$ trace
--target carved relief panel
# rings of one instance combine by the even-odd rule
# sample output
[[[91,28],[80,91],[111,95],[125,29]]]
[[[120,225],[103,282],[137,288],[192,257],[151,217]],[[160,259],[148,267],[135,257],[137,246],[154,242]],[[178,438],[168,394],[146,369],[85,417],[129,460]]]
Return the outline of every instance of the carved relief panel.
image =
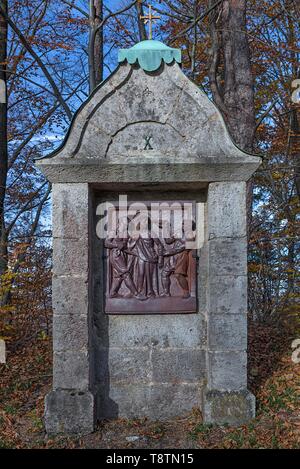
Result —
[[[159,209],[160,203],[155,202],[156,209],[152,210],[148,202],[145,210],[133,209],[125,212],[117,206],[110,207],[108,221],[108,235],[104,241],[106,277],[105,296],[105,312],[110,314],[181,313],[195,313],[197,309],[196,275],[196,250],[193,249],[195,240],[194,221],[185,219],[184,210],[185,203],[176,201],[174,210],[174,203],[163,203],[163,210]],[[189,202],[189,214],[193,216],[194,204]]]

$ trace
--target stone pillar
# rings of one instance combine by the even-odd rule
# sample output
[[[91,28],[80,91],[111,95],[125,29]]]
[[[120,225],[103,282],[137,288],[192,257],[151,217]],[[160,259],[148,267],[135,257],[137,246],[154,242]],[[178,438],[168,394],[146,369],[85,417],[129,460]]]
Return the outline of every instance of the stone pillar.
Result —
[[[88,433],[93,431],[94,425],[93,362],[91,342],[91,314],[89,260],[90,254],[89,231],[90,203],[88,183],[72,184],[53,184],[53,279],[52,283],[53,297],[53,391],[46,396],[45,407],[45,421],[47,433]]]
[[[206,356],[207,370],[207,384],[203,396],[203,410],[204,420],[210,423],[238,425],[244,423],[255,416],[255,398],[247,389],[247,248],[246,225],[246,182],[225,182],[223,183],[210,183],[208,191],[206,235],[206,246],[208,267],[207,288],[207,352]]]

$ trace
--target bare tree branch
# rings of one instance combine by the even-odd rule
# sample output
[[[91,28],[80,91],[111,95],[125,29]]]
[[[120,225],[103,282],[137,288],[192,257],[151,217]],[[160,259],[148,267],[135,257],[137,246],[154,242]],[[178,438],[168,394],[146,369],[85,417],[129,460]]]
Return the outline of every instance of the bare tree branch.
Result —
[[[256,123],[255,131],[257,131],[257,130],[263,121],[268,115],[274,107],[278,101],[278,99],[275,99],[266,110],[259,118]]]
[[[170,42],[171,44],[177,40],[179,38],[183,36],[193,28],[196,26],[199,21],[201,21],[212,11],[220,4],[224,1],[222,0],[218,0],[216,3],[209,8],[202,14],[197,17],[190,25],[175,36],[174,36]]]
[[[28,247],[31,243],[34,235],[37,229],[40,218],[44,205],[48,199],[51,191],[51,183],[46,183],[48,187],[45,193],[37,207],[38,207],[32,224],[29,232],[27,236],[27,241],[26,246],[23,250],[18,253],[17,259],[12,269],[13,274],[17,273],[21,265],[25,258],[26,251]],[[14,282],[14,277],[13,275],[10,284],[6,289],[1,299],[1,306],[5,306],[9,301],[10,296],[12,287]]]
[[[72,113],[70,109],[63,98],[59,90],[50,73],[38,55],[30,45],[25,37],[16,25],[12,20],[0,6],[0,12],[2,16],[6,19],[9,25],[15,32],[26,49],[36,61],[47,79],[52,88],[57,99],[65,111],[70,121],[72,117]]]
[[[6,231],[8,235],[9,233],[14,226],[17,221],[21,215],[29,209],[30,210],[33,208],[30,206],[32,201],[37,197],[39,193],[48,183],[46,182],[44,182],[36,191],[26,202],[24,206],[20,209],[13,219],[6,228]]]
[[[78,5],[74,4],[74,0],[73,2],[66,0],[62,0],[62,2],[66,4],[72,8],[73,8],[79,12],[84,16],[87,18],[89,18],[89,16],[88,12],[79,7]]]
[[[20,153],[24,148],[31,140],[34,136],[36,132],[42,124],[39,121],[32,129],[29,133],[28,135],[18,147],[14,151],[9,161],[9,167],[8,165],[9,170],[11,168],[18,157]],[[48,111],[43,117],[43,122],[45,123],[58,108],[60,104],[56,104],[48,110]],[[70,94],[66,99],[67,102],[76,92],[77,92],[80,87],[86,80],[86,78],[84,78]]]

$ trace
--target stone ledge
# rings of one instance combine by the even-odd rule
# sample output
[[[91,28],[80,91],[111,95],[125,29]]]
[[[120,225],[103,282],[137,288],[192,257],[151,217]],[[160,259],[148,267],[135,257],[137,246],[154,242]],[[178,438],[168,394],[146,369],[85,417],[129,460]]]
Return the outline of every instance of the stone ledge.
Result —
[[[118,163],[109,163],[105,160],[101,159],[88,161],[76,161],[68,159],[56,161],[46,160],[37,162],[37,166],[52,183],[80,183],[82,182],[102,184],[133,183],[135,184],[172,183],[175,191],[177,184],[187,183],[190,187],[196,183],[201,182],[209,182],[214,181],[218,182],[229,181],[248,181],[260,164],[260,158],[248,156],[246,160],[236,158],[232,159],[228,158],[221,162],[217,158],[213,157],[202,159],[200,157],[195,161],[190,161],[188,157],[182,162],[174,160],[164,163],[164,158],[162,154],[157,160],[151,163],[139,160],[135,161],[131,157],[130,162]]]
[[[204,422],[209,423],[222,425],[225,424],[236,426],[242,425],[255,417],[255,396],[246,389],[241,391],[229,391],[223,392],[215,390],[205,391],[203,393],[202,411]]]
[[[46,430],[47,434],[58,434],[62,433],[73,434],[88,434],[94,431],[95,421],[95,397],[90,391],[66,390],[57,390],[49,393],[45,399],[45,414],[44,414]]]

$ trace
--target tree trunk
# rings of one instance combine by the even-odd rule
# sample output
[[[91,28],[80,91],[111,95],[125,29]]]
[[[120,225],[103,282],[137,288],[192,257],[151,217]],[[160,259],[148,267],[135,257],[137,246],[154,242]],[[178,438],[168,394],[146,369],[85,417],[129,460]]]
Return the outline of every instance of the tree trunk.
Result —
[[[6,245],[4,245],[6,238],[4,218],[4,209],[6,186],[8,163],[7,131],[7,89],[6,85],[7,79],[7,74],[6,70],[7,66],[7,38],[8,28],[6,19],[0,15],[0,244],[0,276],[5,272],[7,266]],[[7,0],[0,0],[0,5],[3,11],[7,12]]]
[[[90,5],[89,20],[90,25],[89,42],[88,50],[89,62],[89,90],[91,94],[95,88],[98,84],[102,82],[103,78],[103,63],[104,59],[103,44],[103,27],[98,27],[101,25],[103,18],[103,0],[89,0]]]
[[[223,45],[225,69],[224,104],[228,112],[228,120],[229,128],[236,143],[245,150],[251,151],[253,147],[253,143],[256,124],[254,102],[254,85],[250,59],[250,53],[247,34],[246,33],[246,0],[231,0],[224,2],[223,11]]]
[[[211,37],[211,51],[210,82],[214,100],[221,111],[233,140],[243,150],[252,152],[256,125],[254,99],[254,83],[251,65],[249,44],[246,32],[246,0],[224,0],[220,6],[212,12],[210,25]],[[248,241],[251,235],[253,202],[253,178],[247,183],[247,201]],[[211,7],[215,0],[210,0]]]
[[[214,100],[221,111],[233,140],[243,150],[252,152],[256,125],[254,99],[254,81],[251,67],[250,52],[246,30],[246,0],[224,0],[222,4],[212,12],[210,24],[211,44],[210,82]],[[247,189],[247,204],[248,226],[251,228],[253,196],[253,183],[250,179]],[[210,0],[210,7],[214,4],[216,0]]]
[[[250,53],[246,28],[246,0],[224,0],[219,9],[212,12],[211,29],[211,38],[212,42],[211,57],[210,79],[214,100],[221,109],[229,130],[236,144],[244,150],[252,151],[256,124],[254,102],[254,82],[251,68]],[[214,4],[214,0],[210,0],[210,6]]]
[[[139,32],[139,37],[140,41],[147,40],[147,36],[146,31],[145,24],[143,20],[141,20],[141,16],[144,16],[144,13],[142,4],[141,4],[139,0],[136,5],[137,15],[138,24]]]
[[[96,35],[95,39],[94,56],[95,76],[95,80],[96,86],[103,81],[104,62],[103,39],[103,28],[100,28]],[[103,0],[94,0],[95,14],[95,25],[96,27],[100,25],[103,19]]]

